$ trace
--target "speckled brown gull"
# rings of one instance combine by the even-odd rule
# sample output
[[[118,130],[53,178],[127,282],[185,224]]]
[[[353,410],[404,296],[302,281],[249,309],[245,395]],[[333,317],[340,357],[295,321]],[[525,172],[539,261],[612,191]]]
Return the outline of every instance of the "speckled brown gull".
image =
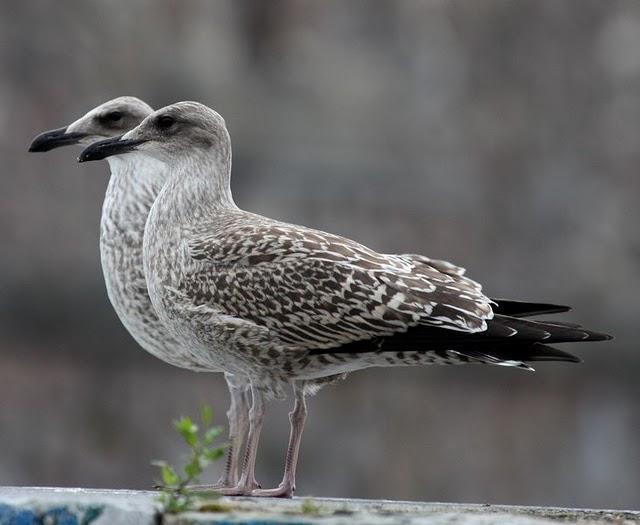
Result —
[[[100,229],[100,252],[104,278],[108,296],[120,320],[139,345],[154,356],[172,365],[196,371],[215,371],[212,367],[200,367],[188,348],[171,336],[157,316],[148,294],[143,268],[142,247],[144,228],[151,207],[167,178],[167,168],[165,164],[148,156],[130,154],[126,159],[115,157],[108,158],[111,174],[103,205]],[[76,144],[85,146],[108,137],[119,136],[136,126],[154,110],[138,98],[126,96],[105,102],[68,126],[40,134],[33,141],[29,149],[34,152],[48,151],[58,147]],[[229,421],[230,445],[224,472],[218,484],[222,487],[236,486],[243,438],[247,431],[248,403],[245,378],[228,374],[226,378],[230,393],[231,405],[228,413]]]
[[[546,345],[556,342],[607,340],[608,336],[566,324],[534,321],[512,317],[547,311],[561,311],[566,308],[505,301],[496,304],[483,293],[480,284],[464,276],[463,270],[451,264],[417,255],[381,254],[347,238],[266,218],[237,208],[230,191],[231,143],[223,118],[214,111],[196,102],[181,102],[157,111],[121,138],[96,143],[85,150],[79,160],[94,160],[113,155],[148,155],[167,164],[170,176],[151,209],[144,236],[144,265],[151,300],[168,331],[192,350],[198,364],[245,376],[251,384],[252,400],[249,432],[243,472],[238,486],[224,493],[290,497],[295,488],[295,469],[306,412],[305,395],[351,371],[374,366],[481,363],[522,367],[535,360],[577,360],[571,355]],[[282,396],[285,386],[292,386],[296,403],[290,415],[291,432],[282,484],[273,490],[260,490],[254,475],[257,447],[264,416],[264,398]]]

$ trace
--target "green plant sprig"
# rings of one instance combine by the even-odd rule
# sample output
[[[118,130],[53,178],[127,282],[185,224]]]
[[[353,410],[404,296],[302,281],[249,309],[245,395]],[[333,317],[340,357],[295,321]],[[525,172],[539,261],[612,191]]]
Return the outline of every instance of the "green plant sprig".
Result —
[[[173,423],[175,429],[190,449],[188,460],[180,469],[172,467],[167,461],[159,460],[151,462],[160,469],[162,483],[157,484],[160,491],[158,499],[163,506],[164,513],[179,513],[193,508],[194,499],[198,494],[188,487],[198,481],[201,474],[210,463],[219,459],[223,456],[227,444],[215,444],[223,431],[220,427],[212,426],[213,416],[213,410],[208,405],[202,407],[200,417],[202,429],[188,417],[182,417]]]

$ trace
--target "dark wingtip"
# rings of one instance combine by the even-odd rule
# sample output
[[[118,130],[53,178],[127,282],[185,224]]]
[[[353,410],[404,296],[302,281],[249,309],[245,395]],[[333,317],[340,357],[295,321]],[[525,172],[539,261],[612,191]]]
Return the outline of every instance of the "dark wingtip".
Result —
[[[516,330],[519,340],[528,338],[533,341],[542,342],[550,344],[557,343],[584,342],[607,341],[613,339],[612,335],[588,329],[578,324],[553,321],[543,321],[519,318],[509,316],[497,315],[494,318],[495,327],[494,330],[501,326]]]
[[[565,305],[561,305],[546,303],[538,303],[523,301],[500,299],[491,299],[497,304],[492,308],[495,314],[506,315],[513,317],[526,317],[551,314],[570,312],[571,307]]]
[[[586,341],[591,341],[595,342],[600,341],[610,341],[615,339],[615,337],[614,336],[609,334],[591,331],[586,332],[588,336],[585,340]]]
[[[582,363],[584,360],[573,354],[542,343],[535,343],[527,350],[522,351],[525,355],[521,358],[526,362],[557,362]]]

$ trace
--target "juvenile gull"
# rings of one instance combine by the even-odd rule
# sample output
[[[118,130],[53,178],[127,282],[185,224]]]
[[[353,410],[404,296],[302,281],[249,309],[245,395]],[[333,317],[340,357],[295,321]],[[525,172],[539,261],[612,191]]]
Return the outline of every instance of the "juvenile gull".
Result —
[[[149,156],[129,155],[125,162],[120,156],[108,158],[111,174],[103,205],[100,229],[100,254],[106,288],[110,300],[120,320],[139,345],[156,357],[172,365],[196,371],[222,371],[200,366],[187,347],[180,344],[166,329],[159,319],[151,303],[143,270],[142,247],[144,228],[151,207],[167,177],[167,169],[165,164]],[[136,126],[154,110],[148,105],[136,97],[119,97],[98,106],[68,126],[42,133],[34,139],[29,149],[33,152],[44,152],[58,147],[76,144],[85,146],[102,139],[121,135]],[[220,486],[228,487],[236,485],[243,438],[248,429],[248,402],[244,378],[227,374],[226,378],[230,393],[231,405],[228,411],[230,442],[225,470],[219,482]]]
[[[167,330],[192,350],[199,364],[246,376],[251,385],[252,402],[246,454],[240,484],[224,493],[266,496],[291,496],[295,488],[295,469],[306,412],[305,395],[351,371],[374,366],[481,363],[528,368],[527,362],[539,360],[577,360],[574,356],[546,345],[556,342],[605,340],[610,338],[575,325],[531,321],[504,314],[511,312],[518,315],[566,310],[562,307],[504,301],[496,306],[459,267],[417,255],[380,254],[348,238],[277,221],[244,211],[235,206],[230,190],[231,142],[223,119],[214,111],[196,102],[182,102],[156,111],[126,135],[94,144],[81,153],[80,162],[116,155],[146,154],[169,165],[169,178],[152,207],[144,234],[144,266],[151,300]],[[273,490],[260,490],[254,476],[257,446],[264,417],[264,399],[281,396],[287,384],[293,388],[295,403],[290,415],[291,429],[282,484]]]

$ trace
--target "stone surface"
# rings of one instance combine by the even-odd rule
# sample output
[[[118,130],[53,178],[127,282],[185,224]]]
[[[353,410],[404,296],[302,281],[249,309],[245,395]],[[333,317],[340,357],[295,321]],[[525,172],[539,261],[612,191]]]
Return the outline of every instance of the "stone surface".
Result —
[[[358,500],[331,498],[295,498],[291,500],[244,498],[223,498],[202,501],[203,511],[161,516],[153,492],[143,491],[47,488],[0,488],[0,525],[220,525],[224,524],[269,525],[284,524],[313,525],[317,524],[330,525],[356,524],[379,525],[401,524],[412,525],[539,525],[559,523],[578,523],[582,525],[609,524],[623,525],[640,524],[640,511],[592,510],[533,507],[406,502],[375,500]]]
[[[332,498],[295,498],[291,500],[258,500],[254,498],[222,498],[212,503],[214,512],[192,512],[177,516],[166,516],[164,523],[168,525],[196,525],[249,524],[253,525],[302,524],[344,525],[348,524],[385,525],[400,523],[406,525],[542,525],[562,522],[588,524],[610,523],[615,524],[640,524],[640,512],[508,506],[405,502],[377,500],[360,500]]]
[[[0,487],[0,525],[153,525],[157,523],[158,508],[152,492],[121,490],[109,490],[64,488]]]

